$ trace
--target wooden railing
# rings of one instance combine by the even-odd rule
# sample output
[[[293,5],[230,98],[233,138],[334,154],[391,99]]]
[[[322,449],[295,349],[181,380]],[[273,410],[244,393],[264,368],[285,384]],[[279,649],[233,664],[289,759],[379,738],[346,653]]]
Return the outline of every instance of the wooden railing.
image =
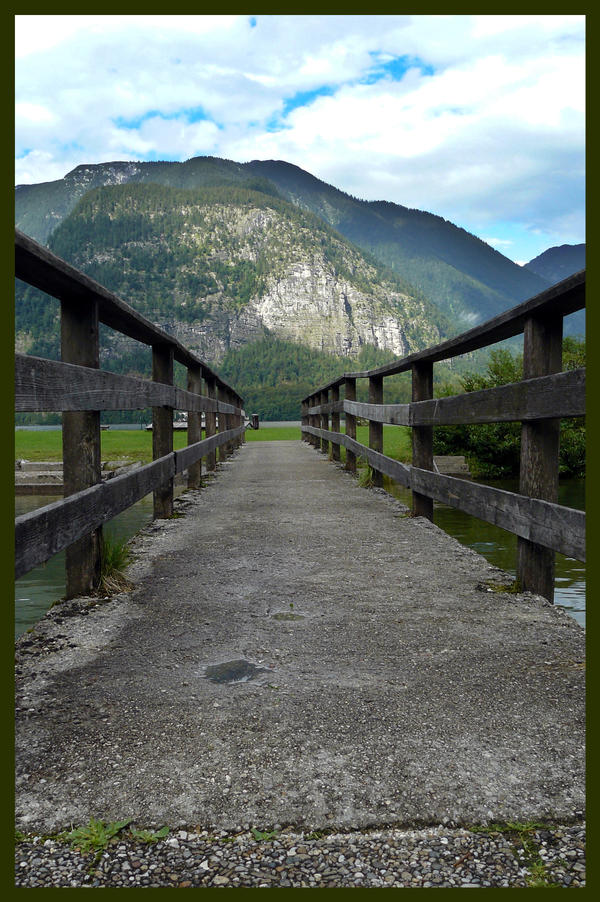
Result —
[[[66,597],[88,594],[96,588],[100,579],[102,525],[152,491],[154,518],[169,518],[173,511],[173,483],[175,475],[188,469],[188,487],[200,486],[203,459],[208,470],[215,469],[217,448],[222,459],[244,440],[244,404],[235,390],[171,336],[140,315],[124,301],[16,229],[15,238],[15,276],[61,301],[61,362],[16,354],[15,411],[62,411],[64,499],[16,518],[15,525],[15,574],[17,578],[66,548]],[[151,407],[153,462],[102,483],[100,412],[106,410],[130,410]],[[99,322],[152,348],[152,381],[99,370]],[[188,411],[188,447],[173,451],[173,410]],[[187,391],[174,386],[174,359],[187,367]],[[205,436],[202,440],[202,413],[205,417]]]
[[[555,551],[585,561],[585,512],[558,505],[559,439],[560,419],[585,415],[585,368],[561,373],[563,317],[585,307],[585,270],[487,322],[441,344],[370,371],[344,374],[306,397],[302,403],[302,437],[317,448],[339,461],[341,445],[346,448],[346,468],[355,472],[357,456],[365,459],[373,470],[375,485],[382,486],[384,474],[413,491],[413,515],[433,519],[433,501],[438,501],[495,524],[518,536],[517,579],[522,589],[533,591],[553,601]],[[433,427],[443,425],[500,422],[521,421],[520,493],[514,493],[433,472]],[[433,399],[433,363],[496,343],[524,332],[523,381],[486,390]],[[412,426],[412,467],[383,455],[383,423]],[[383,378],[406,371],[412,372],[412,404],[383,404]],[[356,417],[369,420],[369,447],[356,442]],[[369,379],[369,403],[356,403],[356,380]],[[343,411],[346,419],[345,433],[340,432],[340,415]],[[344,387],[344,399],[339,400],[339,388]]]

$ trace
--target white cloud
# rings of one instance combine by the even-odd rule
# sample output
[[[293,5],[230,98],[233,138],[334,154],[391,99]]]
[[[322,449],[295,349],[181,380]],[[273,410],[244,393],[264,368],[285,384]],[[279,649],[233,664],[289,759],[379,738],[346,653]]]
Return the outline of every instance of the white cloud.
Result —
[[[387,200],[436,212],[482,233],[498,219],[519,221],[526,228],[569,229],[571,235],[583,235],[584,16],[257,16],[255,28],[246,16],[56,16],[16,16],[17,175],[22,182],[58,178],[78,163],[141,157],[179,159],[206,153],[233,159],[283,158],[359,197]],[[401,79],[383,70],[401,56],[413,63]],[[285,104],[297,95],[296,106],[284,117]],[[326,86],[329,95],[311,97]]]

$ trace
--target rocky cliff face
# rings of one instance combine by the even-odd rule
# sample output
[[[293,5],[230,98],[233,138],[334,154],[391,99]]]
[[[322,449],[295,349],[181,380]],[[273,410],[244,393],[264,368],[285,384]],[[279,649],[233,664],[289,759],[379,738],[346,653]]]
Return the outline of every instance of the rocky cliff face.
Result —
[[[310,214],[297,210],[283,200],[269,200],[253,192],[204,193],[137,185],[99,189],[87,197],[57,231],[51,244],[56,252],[106,285],[205,359],[218,363],[226,352],[261,337],[266,332],[331,353],[351,357],[367,344],[402,355],[440,340],[439,311],[423,299],[415,298],[391,275],[386,278],[378,265]]]

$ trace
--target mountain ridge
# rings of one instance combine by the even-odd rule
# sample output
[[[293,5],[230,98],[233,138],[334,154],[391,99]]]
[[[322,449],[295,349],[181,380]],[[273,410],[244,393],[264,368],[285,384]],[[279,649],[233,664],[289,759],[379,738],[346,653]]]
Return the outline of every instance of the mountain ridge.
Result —
[[[37,185],[19,186],[15,193],[15,210],[17,226],[43,244],[86,191],[100,186],[139,182],[191,188],[241,184],[270,196],[279,196],[302,208],[310,210],[363,250],[371,254],[429,299],[457,323],[459,330],[488,318],[545,289],[549,284],[538,275],[517,265],[481,240],[439,216],[384,201],[365,201],[357,199],[300,168],[284,161],[252,161],[245,163],[207,156],[192,158],[182,163],[165,161],[151,162],[116,161],[76,166],[62,179]]]
[[[368,344],[400,356],[436,342],[449,331],[450,324],[435,306],[427,300],[313,214],[294,206],[284,199],[236,185],[186,189],[168,187],[149,182],[116,184],[88,190],[53,232],[49,242],[53,251],[129,302],[144,315],[167,330],[206,360],[218,363],[226,352],[270,334],[343,357],[354,357]],[[56,354],[58,328],[48,320],[48,301],[31,289],[18,288],[16,336],[26,353]],[[123,341],[113,336],[109,342],[116,354]],[[54,350],[48,346],[48,335],[54,335]]]

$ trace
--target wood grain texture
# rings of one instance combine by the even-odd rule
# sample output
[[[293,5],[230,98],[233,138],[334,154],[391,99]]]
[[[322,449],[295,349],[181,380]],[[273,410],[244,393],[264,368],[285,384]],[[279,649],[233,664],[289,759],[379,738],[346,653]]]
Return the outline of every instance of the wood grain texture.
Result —
[[[483,485],[406,465],[374,451],[343,434],[334,434],[329,432],[326,436],[328,440],[335,440],[345,447],[351,449],[356,456],[364,459],[373,467],[411,490],[453,507],[566,555],[582,561],[586,559],[585,527],[586,521],[585,512]],[[308,426],[307,431],[321,437],[321,430]]]

